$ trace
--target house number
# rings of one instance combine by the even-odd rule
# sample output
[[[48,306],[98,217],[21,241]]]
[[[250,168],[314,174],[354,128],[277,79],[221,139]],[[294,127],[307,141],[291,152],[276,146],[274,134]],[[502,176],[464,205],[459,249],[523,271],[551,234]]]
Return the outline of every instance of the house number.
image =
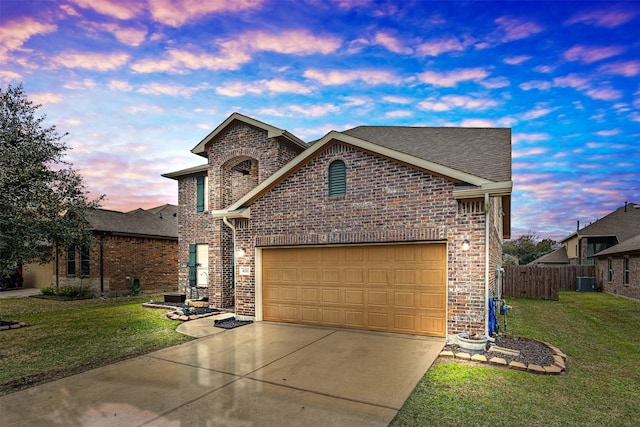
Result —
[[[242,276],[250,276],[251,274],[251,268],[246,266],[243,266],[239,267],[239,274]]]

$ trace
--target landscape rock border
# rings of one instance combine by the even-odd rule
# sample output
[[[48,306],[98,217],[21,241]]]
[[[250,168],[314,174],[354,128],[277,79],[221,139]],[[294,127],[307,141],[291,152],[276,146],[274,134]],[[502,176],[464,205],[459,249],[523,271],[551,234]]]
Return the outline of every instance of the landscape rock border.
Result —
[[[206,317],[217,315],[223,313],[223,311],[218,311],[206,313],[189,315],[181,314],[182,313],[179,309],[166,314],[166,317],[171,320],[184,321],[194,320]],[[142,304],[143,307],[161,309],[165,309],[172,310],[175,308],[167,305],[163,305],[160,301],[159,303],[146,303]],[[204,307],[199,305],[192,305],[192,307]]]
[[[32,325],[24,322],[12,321],[3,321],[0,325],[0,331],[9,330],[19,329],[19,328],[31,326]]]
[[[553,365],[543,366],[535,364],[527,364],[516,361],[506,362],[504,358],[498,357],[493,357],[489,359],[483,354],[471,354],[463,351],[443,350],[439,356],[445,358],[452,358],[464,361],[468,361],[488,364],[493,366],[502,367],[544,375],[559,375],[566,371],[566,363],[567,355],[555,346],[549,343],[533,339],[510,335],[505,337],[523,340],[534,341],[546,346],[550,351],[554,359]]]

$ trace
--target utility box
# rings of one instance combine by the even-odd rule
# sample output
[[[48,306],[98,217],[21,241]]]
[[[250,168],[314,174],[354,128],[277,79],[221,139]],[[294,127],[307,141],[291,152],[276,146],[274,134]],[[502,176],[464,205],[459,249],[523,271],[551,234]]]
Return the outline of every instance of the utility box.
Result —
[[[577,291],[585,292],[588,291],[594,291],[595,289],[595,277],[577,277],[576,288]]]

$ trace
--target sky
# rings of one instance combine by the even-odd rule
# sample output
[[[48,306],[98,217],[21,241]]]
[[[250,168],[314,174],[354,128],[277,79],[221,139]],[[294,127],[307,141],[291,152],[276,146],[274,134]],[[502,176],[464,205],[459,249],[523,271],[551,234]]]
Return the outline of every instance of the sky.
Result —
[[[333,130],[344,130],[361,125],[416,126],[500,127],[512,128],[512,237],[528,234],[559,240],[575,232],[577,220],[583,227],[628,202],[640,203],[640,2],[485,1],[263,0],[0,0],[0,87],[22,84],[29,99],[42,106],[37,113],[46,115],[45,127],[55,125],[69,147],[66,158],[81,174],[91,197],[106,195],[103,208],[124,211],[177,203],[177,183],[160,175],[202,164],[207,160],[189,151],[235,111],[288,131],[309,142]]]

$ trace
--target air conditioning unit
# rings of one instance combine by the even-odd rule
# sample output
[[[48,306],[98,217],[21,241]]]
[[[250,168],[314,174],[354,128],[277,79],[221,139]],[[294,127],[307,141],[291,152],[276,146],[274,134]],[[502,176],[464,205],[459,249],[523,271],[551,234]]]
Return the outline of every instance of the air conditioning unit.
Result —
[[[595,289],[595,277],[577,277],[576,290],[579,291],[594,291]]]

